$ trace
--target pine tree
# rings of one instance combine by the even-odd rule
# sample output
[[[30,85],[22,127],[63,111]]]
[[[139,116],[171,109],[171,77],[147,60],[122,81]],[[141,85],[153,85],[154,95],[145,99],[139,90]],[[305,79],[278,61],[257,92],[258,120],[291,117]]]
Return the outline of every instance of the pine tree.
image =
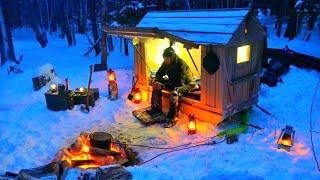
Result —
[[[12,39],[11,30],[10,32],[9,18],[8,14],[9,12],[8,8],[6,5],[7,2],[3,0],[0,0],[0,50],[1,54],[0,65],[2,65],[7,61],[16,61],[13,44]]]

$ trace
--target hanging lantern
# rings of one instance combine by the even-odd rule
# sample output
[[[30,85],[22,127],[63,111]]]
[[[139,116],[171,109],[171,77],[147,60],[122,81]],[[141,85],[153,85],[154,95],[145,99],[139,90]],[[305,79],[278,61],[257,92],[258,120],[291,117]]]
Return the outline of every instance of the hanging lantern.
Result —
[[[135,88],[133,92],[133,102],[137,104],[139,104],[141,102],[142,98],[141,90],[139,88]]]
[[[50,91],[53,93],[57,92],[57,85],[55,84],[51,84],[50,87]]]
[[[195,134],[197,130],[196,124],[196,120],[193,114],[190,114],[188,118],[189,119],[188,128],[188,134],[191,135]]]
[[[80,87],[79,90],[80,93],[84,93],[86,90],[84,87]]]
[[[136,37],[134,37],[132,41],[133,45],[136,46],[140,43],[139,39]]]
[[[281,133],[279,137],[277,142],[279,150],[280,149],[285,149],[286,151],[290,151],[291,148],[294,144],[294,139],[295,131],[294,131],[292,126],[288,126],[288,125],[284,128],[283,128]]]
[[[116,77],[115,73],[112,69],[108,70],[107,75],[107,76],[109,83],[117,82],[116,81]]]
[[[248,29],[246,28],[245,27],[244,33],[247,34],[248,33]]]

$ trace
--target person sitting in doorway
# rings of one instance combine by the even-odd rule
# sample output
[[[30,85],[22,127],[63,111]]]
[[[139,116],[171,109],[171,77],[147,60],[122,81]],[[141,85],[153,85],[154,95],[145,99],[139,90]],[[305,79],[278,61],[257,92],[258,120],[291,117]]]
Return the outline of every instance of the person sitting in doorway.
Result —
[[[180,109],[181,103],[181,97],[184,93],[188,93],[195,86],[195,82],[193,78],[192,73],[189,67],[184,60],[178,57],[172,47],[168,47],[168,48],[164,50],[163,55],[164,60],[161,66],[157,72],[154,82],[152,84],[153,88],[151,102],[151,109],[147,112],[152,115],[153,114],[162,113],[162,99],[161,101],[162,94],[161,90],[165,89],[171,91],[170,98],[170,104],[169,111],[167,115],[166,123],[164,127],[167,128],[171,127],[175,125],[177,120],[177,115]]]

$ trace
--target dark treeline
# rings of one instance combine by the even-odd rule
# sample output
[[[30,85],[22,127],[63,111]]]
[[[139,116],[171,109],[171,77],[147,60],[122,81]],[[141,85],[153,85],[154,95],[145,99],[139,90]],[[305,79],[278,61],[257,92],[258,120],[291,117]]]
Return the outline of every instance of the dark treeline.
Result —
[[[275,17],[275,23],[276,35],[280,37],[283,30],[286,38],[293,39],[300,33],[304,33],[303,38],[308,41],[311,36],[311,30],[315,29],[320,7],[320,0],[200,0],[101,0],[0,0],[0,23],[4,23],[6,28],[0,30],[0,40],[8,38],[8,42],[1,41],[0,45],[1,51],[1,65],[8,59],[15,59],[15,57],[6,53],[14,54],[11,36],[10,30],[25,27],[32,28],[35,34],[35,38],[42,47],[46,47],[48,43],[47,34],[58,33],[62,38],[66,38],[68,46],[76,45],[75,33],[86,34],[92,47],[86,54],[87,56],[93,49],[97,56],[101,51],[100,47],[101,35],[101,24],[105,24],[111,26],[135,26],[141,19],[147,11],[158,10],[158,11],[173,10],[205,9],[220,8],[241,8],[248,7],[258,12],[258,10],[268,16]],[[121,37],[121,44],[125,45],[124,52],[128,55],[127,40]],[[112,38],[108,37],[108,49],[113,50]],[[283,29],[283,24],[287,24],[287,30]],[[7,47],[13,50],[6,50]],[[93,37],[92,41],[90,37]]]

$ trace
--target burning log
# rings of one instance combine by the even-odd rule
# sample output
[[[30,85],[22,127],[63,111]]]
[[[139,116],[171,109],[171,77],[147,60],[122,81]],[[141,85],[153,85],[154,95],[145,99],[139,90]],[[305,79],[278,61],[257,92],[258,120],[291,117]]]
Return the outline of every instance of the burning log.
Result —
[[[68,167],[78,167],[82,169],[95,168],[102,166],[113,164],[118,164],[122,165],[128,162],[127,156],[125,151],[120,147],[112,142],[112,137],[110,134],[103,132],[95,132],[90,134],[88,133],[81,133],[75,142],[68,148],[64,148],[57,156],[55,161],[59,162],[62,161],[66,161]]]
[[[43,177],[57,176],[57,179],[64,179],[67,175],[69,168],[80,168],[81,170],[92,169],[96,169],[96,179],[132,179],[131,174],[122,166],[132,165],[138,162],[136,158],[136,154],[127,147],[117,142],[113,142],[112,136],[110,134],[102,132],[97,132],[95,133],[81,133],[74,143],[69,147],[64,148],[57,154],[55,158],[50,164],[36,168],[22,170],[17,174],[7,172],[3,178],[30,179],[35,179]],[[98,146],[100,147],[93,147]]]
[[[116,151],[106,149],[102,149],[93,147],[90,148],[90,153],[94,155],[107,156],[117,156],[121,155],[121,153]]]

